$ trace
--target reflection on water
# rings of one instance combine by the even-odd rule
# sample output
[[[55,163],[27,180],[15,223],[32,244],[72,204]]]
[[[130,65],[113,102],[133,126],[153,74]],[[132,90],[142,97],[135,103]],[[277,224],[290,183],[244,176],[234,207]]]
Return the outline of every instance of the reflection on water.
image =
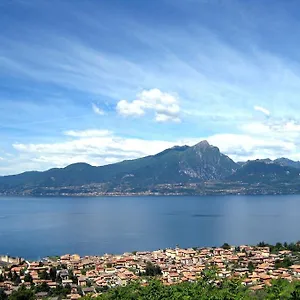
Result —
[[[33,258],[66,253],[93,254],[101,254],[106,252],[117,253],[138,250],[148,250],[170,247],[174,247],[178,244],[183,247],[196,246],[217,246],[227,242],[233,244],[256,243],[260,241],[276,242],[281,241],[296,241],[300,239],[300,226],[298,221],[300,216],[300,196],[213,196],[209,197],[112,197],[90,198],[65,198],[61,197],[51,198],[12,198],[0,197],[0,234],[1,238],[0,253],[6,253]]]

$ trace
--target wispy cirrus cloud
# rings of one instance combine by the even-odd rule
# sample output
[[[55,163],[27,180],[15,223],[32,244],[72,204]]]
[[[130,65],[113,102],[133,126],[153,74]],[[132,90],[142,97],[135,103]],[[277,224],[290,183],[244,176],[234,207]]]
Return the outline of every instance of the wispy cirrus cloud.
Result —
[[[100,115],[104,115],[105,114],[104,110],[103,110],[96,105],[97,104],[92,103],[92,108],[95,114]]]
[[[0,20],[0,25],[11,24],[1,36],[0,59],[0,147],[11,153],[10,157],[1,154],[0,172],[13,173],[30,169],[45,169],[54,165],[59,166],[78,161],[85,161],[95,164],[103,164],[154,153],[173,145],[185,143],[191,144],[205,138],[238,160],[279,155],[297,159],[300,150],[298,130],[300,105],[298,97],[300,93],[300,72],[297,41],[293,38],[300,28],[293,12],[297,10],[277,2],[267,9],[258,3],[239,1],[194,1],[192,6],[179,1],[160,1],[136,2],[129,7],[125,2],[78,1],[73,4],[56,0],[50,4],[46,1],[32,0],[26,7],[10,3],[8,11]],[[29,13],[33,18],[19,18],[20,13]],[[48,16],[40,17],[46,11]]]
[[[261,106],[254,106],[254,110],[261,112],[265,115],[267,116],[271,116],[269,115],[271,114],[269,110]]]

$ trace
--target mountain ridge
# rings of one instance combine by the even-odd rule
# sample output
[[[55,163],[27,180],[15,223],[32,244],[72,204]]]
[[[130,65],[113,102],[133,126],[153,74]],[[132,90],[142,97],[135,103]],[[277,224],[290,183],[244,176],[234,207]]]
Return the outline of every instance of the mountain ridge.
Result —
[[[287,184],[291,193],[296,193],[298,189],[299,176],[298,163],[284,158],[273,160],[267,159],[250,161],[242,163],[236,163],[228,156],[220,152],[219,148],[211,145],[205,140],[191,146],[174,146],[158,153],[140,158],[102,166],[93,166],[83,162],[72,164],[62,168],[53,168],[42,172],[36,171],[30,171],[19,174],[0,177],[0,194],[9,195],[27,194],[32,195],[57,195],[61,194],[72,195],[76,194],[80,195],[127,194],[152,193],[165,194],[176,193],[180,194],[249,193],[265,193],[269,191],[275,193],[287,192]],[[266,190],[261,190],[254,186],[264,185]]]

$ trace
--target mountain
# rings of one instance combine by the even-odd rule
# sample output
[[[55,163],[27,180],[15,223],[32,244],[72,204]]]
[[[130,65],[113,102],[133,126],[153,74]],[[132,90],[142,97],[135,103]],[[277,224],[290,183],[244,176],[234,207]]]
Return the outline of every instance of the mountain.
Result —
[[[200,195],[209,194],[267,194],[300,193],[300,171],[297,167],[300,163],[283,158],[275,160],[265,159],[236,163],[227,156],[221,153],[219,149],[211,145],[206,141],[202,141],[194,146],[176,146],[165,150],[157,154],[133,160],[129,160],[109,165],[96,167],[85,163],[76,163],[63,168],[56,168],[41,172],[33,171],[11,176],[0,176],[0,194],[9,195],[98,195],[143,194],[196,194]]]
[[[257,159],[253,161],[259,162],[263,162],[269,164],[274,164],[286,167],[290,167],[300,169],[300,162],[298,161],[294,161],[287,158],[281,157],[283,158],[277,158],[279,159],[272,160],[268,158],[264,159]],[[250,160],[246,162],[236,162],[241,166],[242,166],[249,162],[251,162],[251,160]]]
[[[295,168],[300,169],[300,163],[299,161],[295,161],[285,158],[281,157],[283,158],[279,158],[273,161],[275,163],[282,166],[292,167]]]
[[[220,180],[225,178],[238,168],[238,165],[227,156],[221,153],[217,147],[211,146],[207,141],[203,141],[192,147],[185,146],[183,147],[175,147],[164,151],[156,155],[145,158],[149,162],[133,170],[121,173],[117,175],[117,181],[122,181],[133,185],[146,186],[150,186],[156,184],[198,182],[196,183],[212,180]]]
[[[259,162],[263,162],[267,164],[272,163],[274,162],[270,159],[268,158],[265,159],[260,159],[252,160],[244,161],[236,162],[241,166],[243,166],[250,162],[254,161]]]
[[[289,182],[289,183],[300,179],[299,172],[296,168],[284,166],[277,164],[258,160],[254,161],[250,161],[246,163],[233,174],[226,179],[233,181],[239,181],[245,183],[264,183]]]
[[[5,193],[11,191],[17,192],[28,190],[62,188],[95,184],[102,184],[108,189],[121,188],[119,187],[141,188],[150,187],[159,184],[199,183],[210,180],[223,180],[239,167],[238,165],[227,156],[221,153],[218,148],[211,145],[205,140],[191,147],[187,146],[178,146],[165,150],[158,154],[141,158],[103,166],[95,167],[85,163],[78,163],[70,165],[64,168],[57,168],[42,172],[27,172],[17,175],[0,177],[0,192]]]

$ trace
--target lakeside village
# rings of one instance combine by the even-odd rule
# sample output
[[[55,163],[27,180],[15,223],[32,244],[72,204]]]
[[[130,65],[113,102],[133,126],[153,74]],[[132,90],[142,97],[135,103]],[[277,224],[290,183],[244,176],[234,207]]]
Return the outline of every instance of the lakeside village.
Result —
[[[49,257],[39,261],[27,261],[23,259],[6,256],[0,256],[0,295],[9,296],[19,289],[25,289],[33,291],[38,299],[49,297],[53,299],[76,299],[89,294],[96,296],[112,288],[126,285],[134,281],[139,281],[141,285],[146,285],[154,277],[161,281],[163,285],[171,285],[183,282],[195,282],[209,270],[213,270],[216,276],[215,284],[227,278],[239,278],[242,284],[252,290],[256,291],[272,284],[272,280],[281,278],[290,281],[300,281],[300,243],[286,245],[278,243],[274,246],[261,243],[256,246],[244,246],[235,247],[225,244],[219,248],[196,248],[182,249],[178,247],[171,249],[159,250],[151,252],[136,252],[119,255],[106,254],[102,256],[89,256],[81,257],[76,254],[72,255],[68,254],[60,257]]]

